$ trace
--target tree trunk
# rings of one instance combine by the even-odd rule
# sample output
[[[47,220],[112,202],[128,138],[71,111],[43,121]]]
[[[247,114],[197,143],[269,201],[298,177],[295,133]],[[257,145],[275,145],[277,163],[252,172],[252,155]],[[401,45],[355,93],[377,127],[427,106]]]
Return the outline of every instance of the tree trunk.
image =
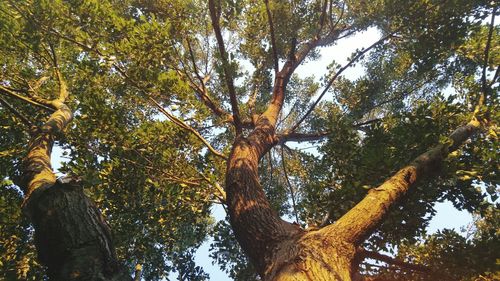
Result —
[[[132,280],[127,272],[117,261],[109,227],[95,205],[84,193],[80,184],[76,182],[63,182],[58,180],[55,184],[38,194],[35,200],[31,200],[25,208],[32,221],[35,231],[35,242],[40,262],[47,267],[47,273],[51,281],[55,280],[68,281],[93,280],[91,281]]]
[[[260,156],[266,153],[263,137],[265,133],[260,135],[258,131],[247,138],[240,137],[235,143],[228,162],[228,168],[226,176],[226,188],[228,209],[230,217],[230,222],[239,243],[264,280],[351,280],[351,266],[355,253],[355,246],[335,239],[337,230],[328,229],[328,234],[321,230],[307,232],[296,225],[282,220],[270,206],[258,179],[258,164]]]
[[[241,136],[236,139],[228,163],[226,177],[226,189],[228,209],[231,224],[237,240],[263,279],[276,281],[301,280],[336,280],[349,281],[354,279],[356,269],[360,261],[356,257],[356,249],[376,228],[384,219],[392,206],[398,203],[416,181],[429,175],[433,168],[441,163],[448,153],[455,150],[479,129],[480,123],[475,119],[454,131],[449,137],[449,143],[439,145],[422,154],[377,188],[372,189],[364,199],[333,224],[314,231],[305,231],[298,226],[282,220],[271,207],[259,182],[258,169],[259,160],[275,143],[273,123],[263,118],[254,131],[246,138]]]
[[[247,254],[261,276],[265,275],[269,270],[273,260],[273,256],[279,244],[285,241],[297,239],[303,232],[299,227],[282,220],[271,207],[259,182],[258,175],[258,167],[259,155],[252,140],[253,139],[239,138],[233,146],[233,150],[229,158],[226,179],[226,194],[230,221],[236,237],[243,249]]]
[[[43,102],[55,110],[43,125],[33,130],[27,154],[21,165],[21,175],[17,178],[16,183],[24,193],[23,210],[30,219],[34,227],[35,233],[35,242],[40,262],[47,267],[47,274],[51,281],[91,281],[132,280],[124,268],[119,265],[111,238],[110,230],[102,215],[92,201],[84,194],[82,186],[69,178],[65,180],[57,180],[51,166],[51,154],[56,133],[63,131],[72,120],[73,114],[64,101],[67,96],[66,85],[58,72],[60,87],[59,99]]]
[[[283,281],[299,280],[340,281],[350,281],[353,275],[353,267],[355,256],[355,248],[353,244],[346,243],[326,235],[321,230],[308,232],[295,241],[284,242],[280,244],[274,256],[274,260],[272,270],[264,276],[264,280]]]

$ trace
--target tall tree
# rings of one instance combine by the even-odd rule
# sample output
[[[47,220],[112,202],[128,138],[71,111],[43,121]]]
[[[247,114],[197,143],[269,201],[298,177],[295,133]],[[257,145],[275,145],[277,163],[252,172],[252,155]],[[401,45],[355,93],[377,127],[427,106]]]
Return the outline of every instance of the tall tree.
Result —
[[[458,207],[491,218],[492,208],[478,186],[485,186],[494,202],[498,183],[496,120],[499,67],[498,30],[494,22],[497,6],[487,1],[333,1],[195,1],[8,1],[1,4],[2,79],[0,83],[2,119],[9,138],[2,137],[2,197],[9,222],[2,249],[9,257],[6,267],[16,263],[36,267],[25,245],[32,233],[14,207],[23,195],[23,208],[33,226],[40,263],[46,266],[50,280],[120,280],[131,279],[118,260],[147,280],[157,280],[176,270],[180,280],[203,280],[207,275],[193,263],[194,252],[208,233],[213,231],[215,254],[220,263],[237,262],[231,273],[236,279],[257,278],[264,280],[351,280],[359,278],[436,278],[436,270],[429,266],[433,259],[415,258],[432,249],[441,236],[451,245],[454,235],[425,236],[425,228],[436,201],[450,199]],[[300,66],[319,57],[321,49],[371,28],[380,34],[380,39],[364,49],[355,50],[344,66],[334,61],[321,81],[295,73]],[[57,181],[50,165],[51,150],[56,137],[70,160],[60,170],[67,175]],[[224,205],[229,221],[211,228],[210,204]],[[459,278],[492,270],[489,261],[464,274],[449,270],[438,278]],[[347,68],[361,63],[365,73],[353,81],[342,76]],[[301,146],[290,147],[289,142],[310,142],[318,147],[317,154],[304,153]],[[41,274],[19,269],[3,276],[37,279]],[[366,264],[365,258],[380,260],[399,270],[387,271]],[[429,250],[412,250],[419,236],[426,237]],[[115,237],[115,250],[108,226],[93,201],[108,218]],[[401,249],[396,258],[379,253],[392,247]],[[485,231],[480,231],[470,250],[483,244]],[[450,84],[457,94],[441,94]],[[240,246],[253,267],[238,254]],[[447,253],[436,253],[436,261]]]

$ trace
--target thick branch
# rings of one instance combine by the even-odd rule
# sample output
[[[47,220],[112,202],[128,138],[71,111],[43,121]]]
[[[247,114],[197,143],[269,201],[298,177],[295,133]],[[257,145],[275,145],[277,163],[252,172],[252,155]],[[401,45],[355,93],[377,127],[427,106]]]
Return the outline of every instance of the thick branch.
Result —
[[[228,57],[223,40],[219,22],[219,16],[216,10],[214,0],[209,0],[209,7],[212,24],[217,41],[219,50],[221,57],[224,74],[225,81],[228,88],[233,116],[235,128],[238,135],[242,133],[242,127],[239,114],[238,103],[234,82],[228,59]]]
[[[31,199],[32,193],[36,190],[44,190],[55,184],[56,178],[50,163],[52,149],[56,132],[62,131],[73,118],[72,112],[65,104],[58,102],[52,102],[57,109],[43,125],[34,132],[28,148],[28,155],[23,159],[21,180],[18,184],[25,194],[25,202]]]
[[[57,78],[59,87],[59,97],[51,101],[47,101],[43,99],[32,97],[37,103],[42,103],[55,109],[55,112],[51,114],[49,118],[40,128],[36,128],[32,134],[28,149],[28,155],[23,159],[22,168],[22,173],[20,185],[24,193],[25,201],[25,206],[33,198],[32,194],[36,191],[40,194],[44,190],[54,185],[56,178],[51,166],[51,154],[55,136],[59,132],[64,130],[73,117],[73,113],[70,109],[64,102],[68,96],[67,85],[59,69],[54,48],[49,44],[52,55],[53,64]]]
[[[41,102],[33,100],[33,99],[20,95],[17,93],[1,85],[0,86],[0,92],[6,95],[8,95],[17,99],[28,103],[38,107],[46,110],[50,112],[54,112],[56,110],[49,104],[41,103]]]
[[[383,220],[389,211],[390,207],[398,203],[416,181],[430,175],[433,170],[438,167],[448,154],[459,148],[464,142],[478,131],[480,127],[480,122],[475,118],[467,124],[455,130],[449,137],[450,142],[447,144],[441,144],[420,155],[408,165],[400,170],[380,186],[369,191],[366,197],[355,206],[335,223],[322,229],[323,232],[339,235],[342,240],[359,245]]]
[[[291,54],[291,55],[285,63],[281,70],[277,74],[275,78],[272,98],[266,110],[259,118],[256,123],[256,126],[259,126],[259,123],[269,125],[273,127],[273,131],[276,125],[277,119],[280,112],[281,111],[285,96],[285,90],[291,76],[299,65],[301,64],[311,51],[318,47],[330,44],[337,40],[342,30],[338,30],[332,29],[325,37],[316,36],[312,39],[301,46],[297,52]]]

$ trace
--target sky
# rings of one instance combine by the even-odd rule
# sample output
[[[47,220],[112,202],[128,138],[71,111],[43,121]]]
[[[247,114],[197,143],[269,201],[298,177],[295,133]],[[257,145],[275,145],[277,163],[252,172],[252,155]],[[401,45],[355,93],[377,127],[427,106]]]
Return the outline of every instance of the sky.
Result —
[[[324,48],[320,50],[321,57],[315,61],[310,61],[305,63],[298,68],[296,72],[302,77],[314,75],[318,81],[320,77],[327,73],[327,67],[333,60],[342,65],[346,63],[348,58],[356,48],[366,48],[375,42],[380,38],[380,34],[374,28],[367,31],[363,32],[351,37],[340,40],[335,46]],[[466,226],[472,222],[472,215],[464,211],[459,211],[449,202],[444,202],[435,204],[436,213],[435,217],[431,220],[428,228],[429,234],[445,228],[460,231],[460,228]],[[196,251],[195,260],[196,264],[203,267],[204,271],[210,275],[210,280],[224,281],[231,280],[226,273],[222,272],[217,265],[212,264],[213,260],[209,256],[209,248],[211,241],[210,239],[203,243],[201,247]],[[350,79],[355,79],[363,74],[363,67],[359,64],[343,72],[344,76]],[[60,163],[66,159],[61,158],[62,152],[61,148],[55,147],[53,151],[52,163],[53,167],[56,171],[61,167]],[[212,208],[212,214],[217,222],[225,218],[225,213],[223,209],[220,205],[215,204]],[[175,274],[171,274],[170,279],[175,280]]]

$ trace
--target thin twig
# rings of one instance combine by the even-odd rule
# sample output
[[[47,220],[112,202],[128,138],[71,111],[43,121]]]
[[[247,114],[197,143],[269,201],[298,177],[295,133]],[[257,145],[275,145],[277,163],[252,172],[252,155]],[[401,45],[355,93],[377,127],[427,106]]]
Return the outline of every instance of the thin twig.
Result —
[[[53,61],[54,69],[55,73],[57,77],[59,88],[59,94],[58,99],[60,102],[64,102],[67,99],[68,95],[67,86],[65,81],[60,71],[56,53],[54,48],[50,42],[48,42],[49,47],[51,52],[51,56]]]
[[[208,91],[205,85],[209,76],[205,76],[203,79],[200,75],[196,63],[195,57],[189,39],[187,39],[187,44],[190,57],[193,67],[195,74],[201,85],[201,87],[195,83],[187,73],[184,73],[188,79],[191,87],[198,95],[202,102],[217,116],[221,117],[225,116],[227,120],[228,119],[232,120],[232,116],[227,112],[215,104],[208,94]]]
[[[492,12],[491,19],[489,27],[488,38],[486,44],[486,46],[484,52],[484,62],[482,70],[482,75],[481,79],[482,83],[482,89],[485,95],[486,95],[487,90],[487,86],[486,75],[488,65],[489,55],[494,27],[494,23],[496,10],[497,6],[495,5]]]
[[[412,271],[425,274],[430,276],[439,277],[439,280],[453,280],[448,276],[441,272],[437,272],[429,267],[424,265],[406,262],[400,259],[376,252],[365,250],[367,249],[359,248],[358,253],[363,259],[368,258],[376,260],[381,261],[389,265],[397,266],[401,269]],[[384,268],[383,266],[371,264],[366,265],[380,267]]]
[[[147,97],[157,108],[161,112],[175,124],[184,129],[189,131],[195,135],[199,140],[203,142],[208,149],[215,155],[225,160],[228,158],[223,154],[214,149],[206,139],[197,131],[193,128],[171,114],[167,111],[150,95],[148,91],[147,91],[131,78],[127,74],[126,72],[117,65],[114,65],[118,72],[125,78],[135,87],[143,93],[145,97]]]
[[[33,126],[33,124],[22,114],[18,111],[4,99],[0,97],[0,104],[1,104],[10,111],[22,121],[28,128],[32,128]]]
[[[269,5],[269,0],[264,0],[265,5],[270,29],[271,42],[271,46],[273,54],[274,65],[275,75],[278,73],[279,69],[279,64],[277,51],[277,47],[275,37],[274,25],[273,24],[272,16]]]
[[[322,92],[316,100],[310,107],[307,111],[301,118],[290,130],[292,132],[296,130],[307,117],[314,109],[328,91],[334,82],[340,75],[360,58],[369,51],[373,48],[386,40],[391,37],[394,33],[394,32],[385,36],[377,41],[367,48],[360,52],[352,59],[345,65],[341,68],[336,73],[329,81]]]
[[[292,204],[296,221],[298,223],[299,223],[299,219],[296,204],[295,197],[295,193],[290,181],[289,178],[287,171],[283,147],[281,147],[281,152],[282,164],[285,178],[291,194]]]
[[[191,132],[193,134],[201,141],[202,141],[209,150],[215,155],[225,160],[227,160],[227,156],[218,151],[214,148],[211,145],[200,133],[190,126],[164,109],[155,99],[148,95],[148,99],[169,119],[180,127]]]

